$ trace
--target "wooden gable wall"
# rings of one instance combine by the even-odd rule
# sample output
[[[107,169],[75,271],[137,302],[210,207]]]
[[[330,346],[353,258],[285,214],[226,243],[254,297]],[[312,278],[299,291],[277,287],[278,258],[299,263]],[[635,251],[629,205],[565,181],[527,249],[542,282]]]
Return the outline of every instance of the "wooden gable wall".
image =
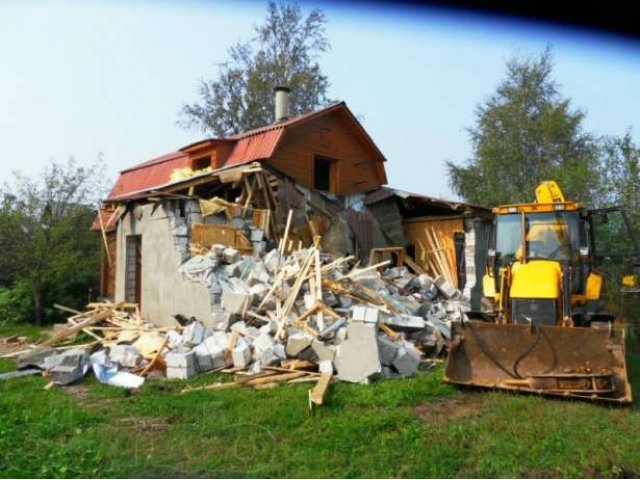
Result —
[[[372,190],[386,182],[383,163],[362,136],[341,111],[337,111],[301,125],[289,128],[284,137],[268,163],[289,176],[302,185],[310,188],[314,188],[314,160],[316,156],[335,160],[331,192],[342,195]]]

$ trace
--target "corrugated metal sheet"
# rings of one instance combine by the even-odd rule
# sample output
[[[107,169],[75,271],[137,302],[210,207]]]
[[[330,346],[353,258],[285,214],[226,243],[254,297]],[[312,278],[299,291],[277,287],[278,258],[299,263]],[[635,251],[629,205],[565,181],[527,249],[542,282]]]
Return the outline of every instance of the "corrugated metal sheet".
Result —
[[[139,165],[127,170],[122,171],[114,187],[107,198],[109,200],[124,196],[131,193],[151,188],[168,183],[173,169],[189,167],[190,163],[189,155],[181,152],[175,152]]]
[[[283,125],[281,127],[269,130],[258,134],[245,136],[239,138],[224,165],[226,167],[250,163],[254,161],[269,158],[273,153],[282,136],[284,129]]]

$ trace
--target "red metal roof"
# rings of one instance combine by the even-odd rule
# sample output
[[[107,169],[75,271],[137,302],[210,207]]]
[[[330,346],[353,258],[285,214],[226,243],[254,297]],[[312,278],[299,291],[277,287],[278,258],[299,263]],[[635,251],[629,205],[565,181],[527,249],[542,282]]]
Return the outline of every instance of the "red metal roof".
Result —
[[[190,167],[189,155],[182,152],[174,152],[143,163],[122,171],[114,187],[106,200],[111,200],[125,196],[135,192],[151,189],[160,185],[167,184],[174,169]]]
[[[122,171],[120,176],[107,199],[112,201],[123,200],[140,196],[134,194],[148,191],[167,184],[174,169],[187,167],[191,166],[188,151],[197,150],[200,145],[212,144],[216,142],[230,142],[234,143],[233,147],[221,168],[225,168],[245,164],[270,158],[274,153],[287,128],[333,112],[337,110],[343,110],[384,161],[384,157],[372,140],[343,102],[341,102],[319,110],[298,116],[281,122],[245,132],[222,139],[209,139],[194,143],[174,152],[140,164]]]
[[[253,162],[271,157],[281,138],[285,127],[281,127],[256,134],[248,135],[239,138],[226,161],[224,166],[234,166]]]

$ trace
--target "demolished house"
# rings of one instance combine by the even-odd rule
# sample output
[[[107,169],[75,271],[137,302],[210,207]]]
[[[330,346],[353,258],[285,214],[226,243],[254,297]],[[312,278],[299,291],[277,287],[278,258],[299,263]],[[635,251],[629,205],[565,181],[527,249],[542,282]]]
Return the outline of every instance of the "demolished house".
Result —
[[[207,251],[215,244],[232,247],[242,254],[262,254],[279,245],[286,230],[287,236],[282,251],[289,252],[312,245],[316,236],[321,237],[320,250],[336,257],[352,255],[366,265],[373,250],[377,262],[388,258],[396,265],[408,264],[412,272],[442,275],[471,300],[471,309],[479,309],[482,265],[481,249],[474,249],[479,237],[486,236],[487,210],[401,191],[386,187],[385,158],[345,103],[339,103],[317,111],[290,119],[282,119],[269,126],[222,139],[208,139],[122,171],[92,228],[102,232],[105,248],[101,279],[101,295],[112,300],[139,304],[143,317],[159,325],[172,325],[176,314],[197,318],[207,326],[215,323],[214,293],[204,285],[189,280],[179,268],[193,256]]]
[[[102,302],[89,303],[85,312],[57,306],[73,315],[46,340],[10,354],[18,357],[19,372],[9,372],[8,377],[41,373],[49,377],[51,386],[77,382],[91,369],[100,382],[127,388],[139,388],[147,375],[160,372],[168,378],[186,379],[199,372],[221,371],[235,374],[234,381],[183,390],[238,387],[269,388],[284,382],[317,382],[309,394],[309,406],[321,404],[332,379],[363,383],[380,376],[387,378],[412,375],[421,364],[434,365],[450,338],[452,322],[465,319],[481,305],[481,277],[490,213],[484,209],[386,187],[385,158],[344,102],[315,112],[290,119],[280,118],[272,125],[222,139],[207,139],[123,171],[92,226],[102,235],[104,250],[101,281]]]

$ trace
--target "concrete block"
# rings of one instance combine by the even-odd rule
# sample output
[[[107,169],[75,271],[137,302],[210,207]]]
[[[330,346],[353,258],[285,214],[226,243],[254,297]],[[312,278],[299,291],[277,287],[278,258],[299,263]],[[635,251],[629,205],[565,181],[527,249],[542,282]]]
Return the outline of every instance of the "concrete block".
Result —
[[[395,267],[389,268],[384,271],[383,276],[385,278],[391,279],[395,279],[403,277],[404,275],[409,273],[407,268],[403,266],[399,267]]]
[[[430,316],[426,322],[430,326],[437,329],[441,333],[443,337],[447,339],[447,340],[451,338],[451,321],[441,320],[434,316]]]
[[[260,299],[264,297],[268,291],[270,287],[266,284],[264,283],[257,283],[252,286],[251,286],[249,290],[249,294],[255,299]]]
[[[211,312],[211,320],[212,326],[215,331],[220,331],[222,332],[228,329],[233,317],[233,314],[224,309],[221,305],[213,305]]]
[[[205,337],[205,328],[203,324],[199,321],[195,321],[187,325],[183,330],[182,334],[184,343],[188,346],[193,346],[198,345],[202,343]]]
[[[220,344],[219,340],[213,336],[206,339],[205,340],[202,345],[204,345],[211,358],[211,368],[214,369],[222,368],[226,366],[225,355],[226,345],[228,345],[228,342]]]
[[[335,359],[336,349],[333,345],[328,345],[318,340],[314,340],[311,345],[311,347],[315,353],[318,358],[320,362],[327,361],[331,362]]]
[[[268,366],[276,363],[279,361],[279,357],[275,354],[273,346],[265,349],[259,350],[254,350],[254,357],[255,361],[260,363],[263,366]]]
[[[18,357],[17,362],[17,369],[19,370],[24,369],[28,367],[36,367],[41,369],[45,369],[45,362],[48,357],[52,357],[58,354],[56,350],[52,348],[45,348],[43,349],[37,350],[34,352],[29,352]]]
[[[196,359],[195,354],[193,350],[189,351],[171,351],[165,355],[165,361],[168,368],[195,370],[196,366]]]
[[[188,236],[188,228],[186,224],[182,224],[173,228],[172,233],[175,236]]]
[[[266,253],[263,259],[264,264],[267,271],[273,274],[282,262],[282,258],[276,249],[273,249]]]
[[[398,355],[398,351],[400,350],[401,346],[384,336],[378,336],[378,342],[380,355],[380,359],[382,364],[387,366],[391,366]]]
[[[425,290],[429,290],[431,286],[433,283],[433,278],[431,277],[427,274],[420,274],[415,278],[414,282],[418,285],[420,289]]]
[[[243,368],[249,365],[252,359],[250,347],[248,343],[239,338],[237,345],[232,351],[232,359],[234,367],[239,367]]]
[[[223,250],[222,255],[221,257],[224,262],[228,264],[232,264],[238,261],[239,259],[239,251],[234,248],[230,247],[228,247]]]
[[[264,241],[260,241],[256,242],[252,242],[252,246],[254,251],[254,254],[261,254],[266,251],[267,245],[268,244]]]
[[[263,350],[273,349],[275,342],[271,336],[267,333],[260,333],[256,338],[253,343],[253,348],[259,351]]]
[[[269,284],[271,280],[271,275],[267,271],[264,263],[259,261],[255,266],[250,272],[247,281],[250,287],[258,283]]]
[[[264,334],[274,335],[277,331],[278,325],[276,321],[274,320],[270,320],[269,322],[263,325],[259,328],[259,330],[261,334],[266,333]]]
[[[84,372],[82,366],[71,366],[59,365],[50,370],[50,377],[52,382],[57,385],[68,385],[72,383],[76,382],[80,380],[84,377]]]
[[[352,308],[352,319],[355,321],[359,321],[371,323],[377,323],[379,316],[379,311],[377,308],[369,307],[362,305],[357,305]]]
[[[334,364],[337,370],[339,378],[343,380],[356,383],[365,382],[373,375],[381,372],[380,358],[375,326],[368,324],[359,322],[355,322],[347,325],[347,338],[340,345],[336,353]]]
[[[249,293],[250,287],[241,279],[236,277],[228,278],[228,281],[231,291],[238,293],[245,293],[245,294]]]
[[[313,337],[304,333],[301,332],[292,334],[288,337],[286,351],[287,355],[291,357],[295,357],[299,355],[303,350],[310,346],[313,341]]]
[[[251,295],[247,293],[238,293],[230,291],[226,291],[222,293],[221,301],[223,308],[228,312],[234,314],[240,314],[247,309],[251,302]]]
[[[50,370],[50,378],[53,383],[59,385],[67,385],[75,382],[83,378],[88,369],[88,364],[89,356],[84,350],[78,349],[72,349],[54,357],[48,357],[47,360],[51,359],[55,365]]]
[[[395,314],[387,317],[384,321],[388,326],[395,330],[404,331],[413,331],[420,330],[425,328],[425,321],[423,318],[416,316]]]
[[[437,288],[444,297],[448,299],[454,298],[458,296],[459,292],[444,276],[439,276],[435,279],[434,283]]]
[[[333,362],[328,360],[324,360],[319,363],[318,368],[319,366],[319,372],[323,374],[333,374],[334,372]]]
[[[413,280],[416,276],[408,272],[404,273],[401,277],[395,279],[394,281],[395,285],[401,289],[405,289]]]
[[[194,348],[193,351],[195,355],[196,361],[196,366],[198,371],[203,372],[209,371],[213,369],[213,363],[211,355],[206,345],[203,343]]]
[[[175,367],[167,367],[166,372],[166,379],[187,379],[193,377],[197,373],[195,368]]]
[[[127,368],[133,368],[139,366],[142,362],[142,358],[139,354],[136,348],[130,345],[115,345],[109,348],[108,356],[108,360],[119,365],[119,366]]]
[[[251,228],[250,234],[250,238],[251,242],[260,242],[263,240],[264,236],[264,231],[260,229],[256,228]]]
[[[276,343],[273,348],[273,351],[276,356],[281,360],[283,360],[287,358],[285,346],[280,343]]]
[[[341,307],[346,308],[350,308],[353,303],[353,299],[350,297],[342,295],[338,295],[338,301]]]
[[[397,370],[399,374],[404,376],[411,375],[416,372],[420,363],[420,356],[413,351],[412,351],[403,347],[399,349],[398,354],[396,358],[393,362],[393,367]]]

